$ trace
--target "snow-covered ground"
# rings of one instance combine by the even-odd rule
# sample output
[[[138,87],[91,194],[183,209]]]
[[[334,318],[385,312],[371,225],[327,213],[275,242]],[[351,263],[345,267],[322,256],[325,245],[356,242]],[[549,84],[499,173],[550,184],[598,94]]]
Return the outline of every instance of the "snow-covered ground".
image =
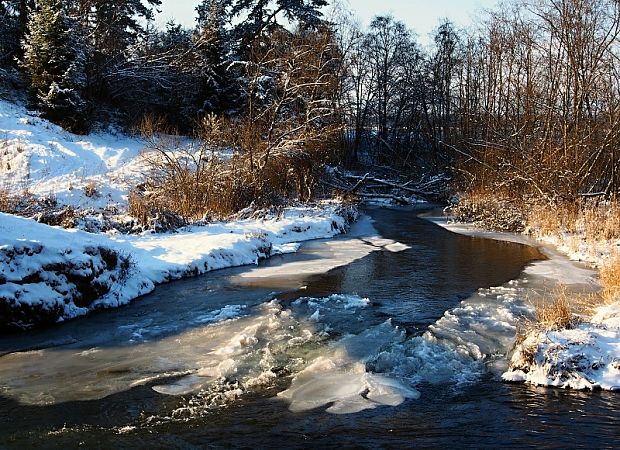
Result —
[[[12,326],[25,328],[38,323],[46,323],[78,316],[97,308],[119,306],[152,290],[156,284],[221,268],[255,263],[273,254],[294,251],[298,246],[294,244],[305,240],[330,237],[345,231],[348,225],[347,215],[338,203],[326,203],[320,206],[287,208],[280,217],[243,220],[188,227],[176,233],[131,235],[113,234],[93,234],[78,230],[70,230],[44,225],[33,220],[0,213],[0,327]]]
[[[620,301],[595,307],[591,317],[583,317],[575,327],[570,329],[542,329],[532,326],[524,340],[515,346],[508,368],[501,377],[507,382],[523,382],[542,386],[589,390],[601,389],[608,390],[620,390]],[[533,232],[534,239],[544,245],[543,249],[550,259],[542,263],[537,263],[526,269],[526,275],[542,276],[555,284],[569,285],[580,284],[595,284],[587,270],[580,270],[569,261],[584,262],[595,267],[601,267],[611,258],[616,257],[620,242],[586,239],[585,233],[559,233],[551,236]],[[486,237],[533,243],[533,239],[517,235],[479,231],[465,225],[451,224],[449,228],[457,232],[482,235]]]
[[[601,389],[614,391],[620,389],[620,305],[616,303],[598,307],[595,316],[571,329],[549,330],[535,330],[529,333],[523,342],[517,346],[510,362],[509,370],[503,374],[503,380],[511,382],[524,382],[544,386],[589,390]]]
[[[125,202],[130,187],[140,182],[144,175],[144,167],[141,155],[144,145],[140,138],[112,132],[91,134],[86,136],[74,135],[30,112],[23,106],[0,100],[0,187],[16,193],[27,191],[35,196],[55,198],[60,204],[78,207],[99,209]]]
[[[317,206],[293,207],[262,219],[250,219],[188,227],[176,233],[130,235],[93,233],[52,227],[27,219],[0,213],[0,329],[9,326],[24,328],[83,315],[96,308],[118,306],[152,290],[155,284],[220,268],[254,263],[272,254],[295,251],[300,241],[330,237],[345,231],[355,212],[338,204],[326,202]],[[59,204],[98,212],[110,207],[122,212],[126,206],[129,189],[143,180],[145,168],[142,156],[144,144],[140,138],[112,132],[103,132],[82,136],[72,134],[30,112],[23,106],[0,100],[0,188],[16,194],[26,191],[38,198],[54,198]]]
[[[548,330],[532,328],[521,343],[517,345],[511,359],[509,369],[503,376],[504,380],[511,382],[525,382],[542,386],[589,390],[620,390],[620,299],[608,304],[604,303],[594,308],[590,317],[583,317],[577,325],[570,329]],[[537,240],[554,247],[565,254],[573,261],[582,261],[599,268],[612,258],[616,257],[620,244],[619,240],[597,240],[587,239],[584,233],[570,233],[565,232],[552,235],[533,234]]]

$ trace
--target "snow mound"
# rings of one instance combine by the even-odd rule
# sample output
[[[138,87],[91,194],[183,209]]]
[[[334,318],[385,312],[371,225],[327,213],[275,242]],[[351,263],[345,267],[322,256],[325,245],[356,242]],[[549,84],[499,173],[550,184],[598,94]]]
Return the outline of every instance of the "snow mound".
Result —
[[[527,382],[535,385],[583,390],[620,390],[620,302],[600,307],[591,321],[580,324],[572,329],[549,330],[530,333],[523,342],[517,346],[511,360],[509,370],[503,374],[503,380],[510,382]]]
[[[80,208],[102,209],[109,206],[126,203],[129,188],[144,180],[144,164],[141,157],[144,145],[142,139],[117,132],[95,133],[84,136],[72,134],[20,106],[0,99],[0,167],[1,187],[17,193],[26,189],[35,196],[54,199],[60,204]]]
[[[347,230],[350,211],[338,204],[328,202],[319,206],[287,208],[279,217],[251,219],[189,227],[180,232],[164,234],[120,235],[93,234],[78,230],[67,230],[38,223],[33,220],[0,213],[0,330],[8,327],[22,329],[84,315],[95,308],[120,306],[152,290],[157,284],[222,268],[258,263],[260,259],[271,257],[273,246],[281,247],[312,239],[332,237]]]

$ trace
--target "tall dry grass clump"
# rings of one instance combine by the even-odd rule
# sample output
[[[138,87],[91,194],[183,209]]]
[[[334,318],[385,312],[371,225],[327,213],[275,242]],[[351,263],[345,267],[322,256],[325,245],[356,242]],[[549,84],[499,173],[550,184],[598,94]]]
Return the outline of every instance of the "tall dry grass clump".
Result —
[[[542,332],[555,330],[568,329],[572,328],[579,323],[579,316],[575,310],[584,311],[587,303],[584,298],[570,294],[565,285],[559,285],[550,292],[545,295],[541,300],[534,304],[534,316],[531,318],[523,318],[517,323],[515,341],[515,346],[521,346],[522,359],[531,363],[536,353],[536,346],[522,346],[528,337]]]
[[[526,215],[527,229],[538,233],[542,235],[551,235],[563,232],[577,232],[577,223],[581,212],[579,206],[574,203],[562,203],[553,205],[535,202],[531,204],[527,205]]]
[[[584,233],[589,239],[598,240],[608,240],[620,238],[620,203],[615,199],[606,202],[594,203],[585,203],[582,209],[581,219]]]
[[[620,205],[616,200],[600,201],[582,199],[577,201],[552,204],[538,204],[534,202],[527,206],[527,228],[542,235],[552,235],[564,232],[580,234],[586,241],[596,241],[616,239],[620,238]]]
[[[611,259],[604,265],[600,268],[600,277],[602,288],[603,288],[602,293],[604,300],[608,301],[608,302],[620,300],[620,256]]]
[[[535,314],[535,321],[538,326],[548,330],[555,329],[559,329],[572,328],[578,322],[577,317],[574,313],[572,305],[577,303],[571,301],[571,295],[565,286],[560,285],[551,292],[548,299],[536,305]]]

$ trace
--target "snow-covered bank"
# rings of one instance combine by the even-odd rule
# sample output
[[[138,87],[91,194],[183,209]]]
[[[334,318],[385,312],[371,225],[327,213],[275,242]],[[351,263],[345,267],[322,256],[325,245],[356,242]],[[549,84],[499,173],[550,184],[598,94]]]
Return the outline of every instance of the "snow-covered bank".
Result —
[[[25,328],[83,315],[96,308],[119,306],[152,290],[156,284],[221,268],[255,263],[271,254],[296,251],[300,241],[330,237],[344,231],[356,213],[352,208],[333,203],[289,208],[262,219],[249,219],[187,227],[174,234],[148,234],[133,235],[93,233],[82,231],[131,230],[133,221],[125,214],[130,189],[145,180],[144,143],[141,138],[109,130],[82,136],[72,134],[38,116],[21,105],[0,100],[0,193],[7,190],[10,195],[30,199],[36,204],[51,205],[50,215],[63,213],[64,206],[87,215],[80,220],[71,220],[70,226],[77,226],[83,230],[68,230],[46,226],[35,221],[0,213],[0,330],[8,328]],[[36,213],[41,222],[56,224],[64,221],[42,217],[46,210],[17,210],[30,216]]]
[[[292,244],[312,239],[331,237],[345,231],[356,214],[354,209],[335,203],[325,203],[319,206],[288,208],[279,216],[262,219],[250,219],[185,228],[181,232],[164,234],[120,235],[93,234],[78,230],[67,230],[40,224],[32,220],[0,213],[0,329],[13,328],[25,328],[83,315],[96,308],[120,306],[152,290],[156,284],[221,268],[255,263],[273,254],[293,251],[298,247]]]
[[[503,374],[503,380],[510,382],[526,382],[535,385],[586,390],[595,390],[599,389],[616,391],[620,389],[620,300],[604,303],[601,298],[601,304],[594,307],[590,316],[580,317],[579,323],[572,328],[554,329],[549,330],[532,327],[521,342],[516,346],[510,362],[509,370]],[[616,256],[620,243],[616,240],[588,240],[584,233],[568,233],[564,232],[552,235],[533,234],[538,241],[555,247],[573,261],[584,261],[595,267],[601,268]]]
[[[589,390],[620,390],[620,301],[595,307],[590,317],[581,317],[578,324],[569,329],[544,329],[534,326],[529,328],[525,336],[515,347],[506,370],[501,377],[508,382],[523,382],[542,386]],[[594,270],[579,269],[573,262],[586,262],[595,267],[601,267],[614,256],[620,243],[616,241],[588,240],[583,233],[560,233],[553,235],[545,235],[529,230],[533,238],[517,235],[479,231],[462,224],[451,224],[447,227],[455,231],[495,238],[542,244],[542,248],[549,260],[535,264],[525,270],[526,275],[542,276],[549,281],[546,289],[550,289],[555,285],[590,284],[593,291],[598,288]]]
[[[620,390],[620,309],[618,303],[599,307],[593,318],[576,326],[572,329],[548,330],[533,330],[526,337],[524,341],[517,345],[510,362],[509,370],[503,374],[503,380],[511,382],[525,382],[536,385],[586,390],[589,389]]]

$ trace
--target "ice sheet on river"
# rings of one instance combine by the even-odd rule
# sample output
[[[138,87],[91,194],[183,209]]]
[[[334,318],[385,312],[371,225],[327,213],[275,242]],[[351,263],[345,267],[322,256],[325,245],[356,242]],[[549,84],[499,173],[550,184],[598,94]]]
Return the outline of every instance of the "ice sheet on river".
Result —
[[[323,298],[300,298],[287,307],[276,300],[249,308],[238,305],[229,305],[196,318],[202,326],[168,337],[158,337],[156,326],[137,322],[130,331],[137,345],[73,350],[71,346],[5,355],[0,366],[0,381],[4,394],[27,404],[50,404],[76,400],[96,399],[142,384],[151,384],[156,392],[170,395],[191,394],[193,400],[179,408],[173,415],[183,416],[200,414],[211,407],[273,384],[277,379],[292,375],[291,385],[278,397],[288,402],[293,412],[325,405],[331,413],[349,413],[382,405],[397,405],[408,399],[418,399],[420,383],[445,383],[457,385],[474,381],[484,372],[484,363],[507,345],[516,317],[524,306],[516,300],[516,287],[487,289],[448,312],[420,336],[407,336],[406,331],[389,320],[366,328],[359,313],[372,306],[371,300],[352,295],[336,294]]]

